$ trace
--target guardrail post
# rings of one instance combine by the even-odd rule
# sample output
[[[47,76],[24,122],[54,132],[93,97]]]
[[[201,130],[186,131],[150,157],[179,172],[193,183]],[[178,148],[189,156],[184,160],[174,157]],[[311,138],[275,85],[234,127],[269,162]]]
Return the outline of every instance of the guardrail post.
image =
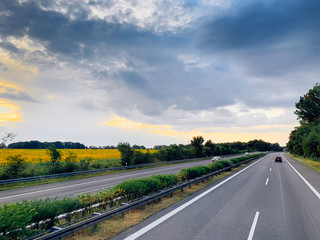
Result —
[[[180,189],[182,193],[184,190],[183,188]]]
[[[124,219],[125,215],[125,213],[123,211],[121,214],[121,218]]]

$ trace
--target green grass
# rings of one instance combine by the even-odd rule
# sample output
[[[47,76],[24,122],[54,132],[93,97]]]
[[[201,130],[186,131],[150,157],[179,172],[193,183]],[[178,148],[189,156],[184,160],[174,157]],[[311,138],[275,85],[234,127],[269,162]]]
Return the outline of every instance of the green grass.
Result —
[[[303,164],[320,173],[320,162],[315,161],[309,158],[305,158],[300,156],[288,153],[287,153],[288,155],[297,161]]]

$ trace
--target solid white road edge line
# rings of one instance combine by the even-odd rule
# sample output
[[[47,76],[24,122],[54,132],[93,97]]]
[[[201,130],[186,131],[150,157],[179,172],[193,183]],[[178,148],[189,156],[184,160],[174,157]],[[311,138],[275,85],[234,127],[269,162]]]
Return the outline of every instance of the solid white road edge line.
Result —
[[[252,225],[250,230],[249,235],[247,239],[248,240],[252,240],[253,238],[254,233],[257,223],[259,215],[259,212],[256,212],[255,215]]]
[[[237,173],[233,175],[221,182],[204,192],[196,197],[185,203],[179,207],[170,212],[153,222],[138,231],[124,239],[125,240],[134,240],[141,236],[155,227],[165,221],[179,212],[193,203],[197,201],[214,190],[222,185],[235,177],[255,164],[259,162],[266,157],[266,156],[246,167]]]
[[[318,198],[319,199],[320,199],[320,195],[318,191],[302,176],[289,162],[284,156],[282,156],[286,161],[289,165],[298,175],[306,184],[313,192]]]
[[[265,184],[266,185],[268,185],[269,178],[267,178]]]

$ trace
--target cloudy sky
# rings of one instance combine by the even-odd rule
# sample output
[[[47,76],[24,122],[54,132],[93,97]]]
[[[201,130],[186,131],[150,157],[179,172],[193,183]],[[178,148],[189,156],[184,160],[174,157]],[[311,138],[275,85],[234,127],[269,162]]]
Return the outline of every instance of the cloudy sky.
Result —
[[[281,1],[271,0],[113,0],[0,0],[0,126],[2,131],[12,131],[18,134],[14,141],[38,140],[43,141],[77,141],[89,145],[114,145],[124,141],[149,147],[159,144],[188,143],[193,136],[202,136],[215,142],[248,141],[256,138],[283,145],[287,142],[289,133],[299,124],[294,114],[295,102],[320,80],[320,1],[285,0]]]

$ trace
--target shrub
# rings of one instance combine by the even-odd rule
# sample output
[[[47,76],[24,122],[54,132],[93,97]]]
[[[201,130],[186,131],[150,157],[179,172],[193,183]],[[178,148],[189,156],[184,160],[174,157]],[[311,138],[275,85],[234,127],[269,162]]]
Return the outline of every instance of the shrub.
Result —
[[[178,177],[176,175],[172,174],[167,174],[169,175],[156,175],[151,177],[154,178],[160,181],[160,188],[163,189],[174,185],[178,183]]]
[[[120,189],[124,190],[125,194],[126,195],[130,197],[140,197],[156,191],[160,189],[160,181],[157,179],[151,177],[149,178],[145,178],[128,180],[121,183],[115,186],[115,189]]]
[[[65,159],[64,164],[63,170],[65,170],[62,172],[73,172],[77,167],[77,162],[76,164],[77,159],[77,155],[75,153],[71,152],[69,152]]]
[[[211,172],[214,172],[219,170],[223,168],[224,165],[220,162],[222,161],[217,161],[213,163],[208,165],[209,168]]]
[[[227,160],[220,160],[222,161],[218,161],[223,165],[223,168],[229,167],[233,164],[229,161]]]
[[[133,164],[139,164],[150,163],[154,161],[154,158],[150,152],[148,151],[145,153],[143,153],[139,151],[134,151],[133,158]]]
[[[82,159],[80,159],[79,168],[80,171],[85,171],[89,169],[90,163],[92,160],[93,159],[86,157],[88,158]]]
[[[51,199],[47,198],[48,199],[38,199],[30,201],[30,203],[35,210],[36,208],[36,210],[38,214],[34,216],[33,215],[32,221],[36,224],[36,228],[42,228],[47,229],[53,226],[54,226],[54,224],[58,222],[57,216],[65,212],[63,207],[62,200]],[[39,222],[45,220],[41,226],[40,227]]]
[[[16,178],[21,175],[21,173],[25,167],[26,165],[26,160],[20,155],[13,155],[15,156],[11,156],[7,157],[7,162],[6,171],[9,177],[12,178]]]
[[[16,239],[25,237],[28,235],[32,234],[33,230],[27,228],[33,221],[33,217],[37,215],[37,212],[29,202],[24,201],[23,203],[15,203],[5,204],[2,206],[0,206],[0,233],[3,233],[0,236],[1,239]]]
[[[178,178],[182,181],[188,180],[207,174],[210,170],[210,168],[206,166],[196,166],[198,167],[193,167],[186,169],[182,169],[178,174]]]

